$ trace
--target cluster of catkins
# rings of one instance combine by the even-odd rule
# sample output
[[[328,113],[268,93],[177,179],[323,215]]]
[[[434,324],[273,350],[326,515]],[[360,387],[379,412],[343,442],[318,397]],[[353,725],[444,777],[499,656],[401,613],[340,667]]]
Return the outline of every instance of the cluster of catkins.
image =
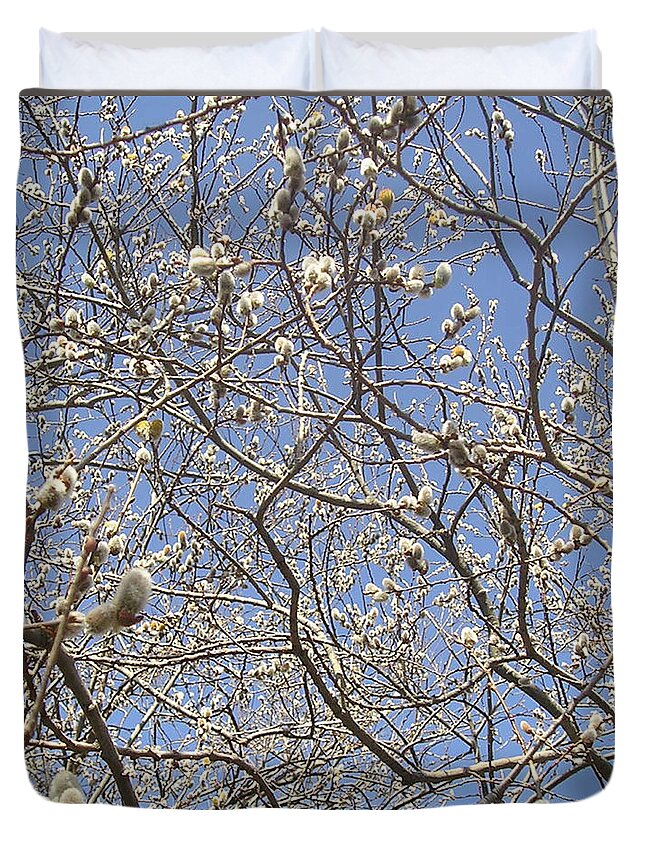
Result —
[[[419,125],[421,118],[419,106],[416,96],[405,96],[404,98],[398,99],[394,102],[389,110],[385,122],[377,115],[372,115],[368,121],[368,129],[371,135],[375,137],[381,136],[385,139],[392,139],[397,136],[399,127],[405,130],[410,130],[415,128]]]
[[[366,584],[363,590],[364,594],[370,597],[374,602],[381,603],[385,602],[391,594],[399,592],[400,590],[397,584],[390,577],[384,577],[381,587],[370,582]],[[340,613],[337,621],[342,621]]]
[[[50,347],[43,351],[43,358],[62,358],[72,361],[76,360],[78,353],[78,345],[76,341],[84,337],[84,333],[91,338],[96,338],[102,336],[102,329],[95,320],[90,320],[83,329],[84,320],[82,312],[74,307],[69,307],[62,318],[53,313],[48,322],[49,331],[53,333],[65,332],[65,334],[60,334]]]
[[[533,560],[531,569],[537,585],[542,588],[546,587],[551,576],[551,568],[550,563],[557,563],[566,556],[583,546],[589,545],[593,537],[578,524],[571,524],[570,535],[567,540],[561,537],[556,538],[550,545],[546,555],[540,544],[534,543],[531,547],[530,553]]]
[[[551,566],[548,558],[544,556],[543,549],[536,543],[531,546],[530,553],[533,560],[531,566],[531,571],[537,587],[541,590],[546,590],[551,577]]]
[[[323,150],[323,156],[329,164],[332,170],[332,174],[328,177],[328,185],[332,192],[341,193],[344,189],[346,185],[345,176],[348,165],[348,161],[344,153],[350,144],[351,138],[348,128],[341,128],[337,136],[336,146],[326,145]]]
[[[290,136],[297,132],[300,126],[300,121],[287,114],[281,114],[278,121],[273,127],[272,133],[280,148],[284,148],[287,144]]]
[[[252,290],[242,294],[239,299],[236,306],[236,311],[239,317],[251,328],[257,325],[258,321],[256,311],[264,305],[264,294],[258,290]]]
[[[291,670],[291,663],[287,660],[282,661],[274,660],[268,663],[263,661],[258,664],[258,666],[250,670],[248,676],[262,680],[264,678],[271,678],[280,672],[287,673]]]
[[[42,510],[57,510],[68,500],[72,497],[78,481],[78,473],[72,465],[68,465],[61,471],[56,471],[48,475],[44,483],[36,494],[36,499],[39,505]]]
[[[188,263],[189,271],[194,275],[201,277],[210,278],[215,276],[220,265],[218,263],[219,256],[213,251],[216,245],[222,247],[222,256],[224,253],[222,244],[216,243],[210,253],[201,246],[196,246],[191,249]]]
[[[575,641],[573,645],[573,655],[581,660],[582,660],[588,657],[590,652],[590,643],[588,635],[584,632],[582,632]]]
[[[424,556],[424,548],[422,543],[416,540],[405,538],[401,538],[399,544],[399,551],[403,554],[406,564],[413,570],[418,572],[422,575],[426,574],[428,570],[428,563]]]
[[[461,631],[460,635],[460,639],[461,643],[465,648],[469,650],[473,648],[477,644],[478,636],[476,630],[469,627],[464,627]]]
[[[433,494],[432,489],[429,485],[425,485],[420,488],[416,497],[413,495],[406,495],[397,502],[396,507],[403,510],[410,510],[422,518],[427,518],[430,514]]]
[[[456,215],[448,215],[442,208],[429,208],[426,213],[427,218],[430,225],[439,228],[448,228],[452,230],[456,230],[458,225],[458,219]]]
[[[569,554],[583,546],[589,545],[593,537],[588,533],[578,524],[573,523],[570,528],[570,534],[567,540],[561,537],[556,538],[551,545],[551,551],[548,558],[555,563],[564,556]]]
[[[574,412],[578,399],[587,389],[586,381],[582,380],[571,385],[569,394],[564,396],[560,404],[560,408],[564,416],[565,423],[571,424],[575,422]]]
[[[49,789],[49,799],[55,802],[74,804],[82,804],[86,803],[86,798],[76,775],[68,770],[60,769],[51,781]]]
[[[152,583],[150,575],[146,570],[138,568],[132,568],[122,578],[113,597],[107,602],[96,607],[87,614],[85,618],[86,631],[94,635],[102,635],[110,631],[117,632],[124,628],[137,624],[142,618],[141,612],[145,607],[150,596]]]
[[[510,545],[516,542],[517,538],[517,532],[513,518],[506,506],[502,504],[501,507],[501,517],[499,525],[499,532],[506,543]]]
[[[391,189],[383,188],[375,199],[364,207],[356,210],[353,216],[353,221],[361,227],[361,241],[368,244],[380,236],[378,229],[387,219],[395,197]],[[381,261],[377,266],[377,273],[386,269],[385,261]],[[402,278],[399,287],[403,284]],[[376,280],[381,276],[377,275]]]
[[[457,344],[451,348],[450,353],[443,354],[439,361],[439,367],[443,373],[447,373],[462,367],[472,365],[473,356],[470,350],[462,344]]]
[[[234,414],[234,418],[237,424],[243,425],[249,422],[256,423],[260,423],[267,416],[267,407],[261,400],[253,399],[246,405],[242,404],[237,407]]]
[[[189,269],[192,274],[201,277],[212,278],[221,270],[232,268],[235,275],[241,278],[248,278],[252,270],[252,265],[238,258],[231,258],[227,252],[226,246],[231,239],[224,235],[211,246],[210,253],[200,246],[196,246],[191,249],[189,260]]]
[[[336,265],[334,260],[331,256],[325,255],[318,258],[312,255],[306,255],[302,262],[302,269],[304,276],[304,281],[303,290],[306,296],[312,296],[320,292],[327,290],[333,284],[333,277],[336,273]]]
[[[492,412],[492,417],[493,421],[497,426],[501,435],[506,438],[521,439],[522,434],[517,417],[513,412],[508,412],[501,408],[496,406]]]
[[[459,436],[458,426],[450,419],[443,424],[440,432],[436,433],[425,430],[413,430],[411,436],[412,443],[416,451],[423,454],[439,454],[447,450],[450,463],[459,471],[463,471],[473,465],[482,466],[488,461],[488,452],[484,444],[476,444],[469,450],[465,443]]]
[[[271,205],[271,213],[283,230],[289,230],[298,222],[300,215],[300,210],[295,201],[296,194],[304,189],[305,183],[305,168],[300,150],[294,147],[290,147],[285,150],[283,170],[284,176],[287,180],[287,185],[276,192]]]
[[[224,333],[224,325],[222,322],[224,311],[230,302],[233,292],[235,284],[234,276],[230,270],[223,270],[218,277],[218,284],[216,304],[210,312],[210,319],[212,323],[220,327]]]
[[[450,317],[443,321],[441,326],[443,334],[448,338],[452,338],[469,322],[480,316],[481,312],[479,305],[472,305],[466,308],[460,303],[456,303],[451,306]]]
[[[66,223],[68,227],[74,228],[80,223],[88,223],[91,219],[91,212],[88,205],[99,198],[101,193],[100,185],[96,180],[90,169],[83,167],[78,174],[78,190],[70,205],[70,209],[66,216]]]
[[[140,317],[133,317],[128,320],[128,327],[131,333],[127,343],[132,349],[136,350],[141,347],[142,342],[148,341],[154,336],[156,325],[153,329],[153,324],[157,319],[156,309],[154,304],[148,304],[141,312]]]
[[[324,115],[319,111],[314,111],[306,118],[302,124],[302,127],[304,131],[302,137],[303,144],[306,147],[311,145],[315,138],[318,127],[319,129],[324,123]]]
[[[407,279],[403,275],[399,264],[388,266],[384,265],[380,271],[383,280],[389,289],[394,291],[403,289],[412,295],[426,297],[430,295],[434,289],[440,289],[444,287],[450,282],[452,275],[452,269],[449,263],[441,262],[437,267],[433,275],[429,279],[423,265],[417,264],[410,268]]]
[[[229,381],[233,375],[233,367],[229,364],[222,364],[217,373],[212,376],[211,383],[211,392],[209,396],[209,402],[214,408],[218,408],[221,400],[225,399],[229,392]]]
[[[276,340],[274,346],[275,352],[277,353],[274,359],[274,366],[285,367],[289,362],[294,352],[294,345],[292,341],[283,336],[279,336]]]
[[[118,522],[113,520],[105,523],[103,527],[104,538],[98,541],[91,555],[91,565],[97,568],[105,564],[110,556],[119,556],[125,551],[126,541],[123,535],[118,533]]]
[[[514,133],[511,121],[505,117],[503,112],[498,108],[493,111],[491,118],[493,128],[497,133],[499,139],[504,141],[508,149],[511,149],[514,139]]]
[[[581,734],[580,741],[583,745],[588,747],[592,746],[598,736],[603,722],[603,717],[598,713],[596,712],[592,714],[587,727]]]
[[[352,218],[354,223],[359,226],[358,234],[361,245],[369,246],[373,242],[379,239],[380,235],[378,228],[377,212],[371,205],[364,208],[357,209],[354,213]]]
[[[140,357],[133,357],[129,358],[125,358],[123,363],[133,378],[144,379],[153,377],[157,375],[157,368],[153,361]]]

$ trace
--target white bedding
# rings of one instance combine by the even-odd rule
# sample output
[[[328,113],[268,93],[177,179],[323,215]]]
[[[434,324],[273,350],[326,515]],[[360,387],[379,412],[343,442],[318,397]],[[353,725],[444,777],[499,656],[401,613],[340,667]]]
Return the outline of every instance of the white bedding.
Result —
[[[472,33],[356,34],[351,37],[323,29],[318,40],[313,30],[276,37],[266,34],[214,33],[61,34],[40,30],[40,86],[47,88],[79,88],[79,80],[85,89],[198,89],[275,91],[280,90],[344,90],[541,89],[596,89],[601,87],[600,57],[594,31],[553,36],[524,33]]]
[[[312,30],[262,40],[250,45],[224,45],[220,44],[152,47],[136,47],[90,38],[70,36],[40,29],[40,84],[42,88],[99,90],[104,89],[149,90],[162,89],[198,89],[227,90],[264,89],[269,90],[292,89],[308,91],[314,87],[315,34]]]
[[[410,47],[392,42],[389,35],[386,42],[378,38],[358,39],[323,29],[321,33],[322,65],[322,88],[328,90],[390,90],[394,89],[435,90],[492,89],[499,91],[507,89],[593,89],[601,87],[599,55],[594,30],[550,38],[527,44],[513,44],[506,34],[497,34],[495,42],[490,39],[491,34],[483,34],[480,44],[465,46]]]

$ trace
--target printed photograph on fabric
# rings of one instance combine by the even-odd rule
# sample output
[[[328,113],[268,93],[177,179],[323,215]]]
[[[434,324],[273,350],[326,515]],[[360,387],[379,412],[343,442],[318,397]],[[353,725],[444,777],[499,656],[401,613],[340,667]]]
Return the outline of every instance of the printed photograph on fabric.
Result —
[[[59,802],[188,809],[246,808],[416,809],[461,803],[572,801],[604,789],[613,770],[614,720],[610,578],[612,515],[612,331],[616,294],[617,185],[608,94],[335,96],[54,95],[24,93],[20,101],[21,141],[17,228],[18,309],[25,357],[29,451],[25,538],[25,760],[34,789]]]

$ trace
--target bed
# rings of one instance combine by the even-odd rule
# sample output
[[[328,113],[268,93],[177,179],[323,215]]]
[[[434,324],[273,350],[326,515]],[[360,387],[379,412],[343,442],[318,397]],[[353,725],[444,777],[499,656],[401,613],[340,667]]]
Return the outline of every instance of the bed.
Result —
[[[323,56],[324,90],[306,91],[311,81],[274,91],[26,90],[21,94],[17,245],[18,307],[25,357],[29,462],[25,534],[25,757],[33,788],[59,802],[188,809],[248,808],[415,809],[455,803],[577,801],[605,787],[613,769],[614,727],[610,581],[612,506],[611,446],[612,332],[616,290],[616,181],[610,93],[592,86],[546,88],[349,90],[330,71],[344,65]]]

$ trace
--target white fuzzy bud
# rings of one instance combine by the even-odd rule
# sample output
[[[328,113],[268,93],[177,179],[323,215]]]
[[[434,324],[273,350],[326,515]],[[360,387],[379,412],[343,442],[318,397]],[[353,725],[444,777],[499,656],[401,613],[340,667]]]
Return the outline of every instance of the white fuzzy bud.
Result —
[[[273,202],[275,209],[281,213],[289,214],[288,213],[292,203],[291,196],[288,190],[282,188],[277,191],[274,197]]]
[[[594,729],[598,732],[602,725],[603,721],[603,717],[598,712],[594,712],[591,717],[589,721],[589,727]]]
[[[580,742],[586,746],[592,746],[595,741],[597,737],[598,733],[597,729],[590,726],[584,731],[583,731],[580,737]]]
[[[476,444],[472,449],[472,457],[475,462],[481,465],[486,464],[488,456],[487,449],[483,444]]]
[[[423,559],[424,555],[424,551],[423,544],[417,540],[413,544],[410,550],[410,554],[414,560],[419,560]]]
[[[138,465],[143,467],[149,464],[152,458],[150,451],[144,447],[140,447],[135,456],[135,460]]]
[[[331,256],[327,255],[323,255],[320,259],[318,265],[321,272],[328,274],[331,276],[335,275],[336,271],[336,264],[334,260]]]
[[[336,142],[336,146],[339,151],[343,151],[349,146],[351,139],[350,133],[347,128],[343,128],[339,131]]]
[[[257,310],[263,306],[265,299],[264,294],[260,291],[252,291],[248,294],[251,301],[252,308]]]
[[[368,123],[368,129],[370,133],[374,136],[380,135],[383,131],[383,123],[382,119],[378,116],[374,115],[369,118]]]
[[[240,298],[235,309],[240,317],[249,317],[253,310],[253,304],[251,298],[249,294],[243,294]]]
[[[85,796],[82,791],[75,788],[67,788],[61,795],[58,801],[61,803],[74,804],[82,804],[86,803]]]
[[[465,309],[460,303],[456,303],[452,305],[450,313],[453,320],[462,321],[465,319]]]
[[[369,181],[375,180],[378,174],[378,169],[374,161],[371,157],[366,157],[361,161],[360,170],[361,175]]]
[[[450,462],[456,469],[462,469],[468,466],[470,460],[467,448],[463,441],[459,440],[450,440],[448,448]]]
[[[122,578],[114,596],[112,602],[119,615],[122,610],[133,616],[139,613],[145,608],[151,592],[152,583],[150,575],[146,570],[138,568],[132,568]]]
[[[459,435],[458,427],[456,423],[450,419],[449,419],[442,424],[441,433],[444,437],[448,438],[452,438],[456,439]]]
[[[424,281],[426,272],[425,269],[421,264],[417,264],[412,267],[409,272],[409,279],[415,279],[419,280]]]
[[[198,276],[209,277],[213,276],[218,268],[215,260],[204,251],[204,255],[199,254],[195,255],[192,254],[195,250],[193,249],[188,263],[189,269],[191,273]]]
[[[96,636],[100,636],[111,631],[117,631],[119,628],[117,620],[117,611],[112,603],[104,603],[91,610],[85,617],[85,626],[88,633]]]
[[[423,485],[419,491],[417,498],[418,502],[427,506],[432,502],[433,494],[432,489],[429,485]]]
[[[295,185],[300,185],[304,176],[304,165],[301,153],[296,147],[290,147],[285,150],[284,172],[284,176],[294,181]]]
[[[462,644],[468,649],[472,649],[475,645],[478,639],[477,634],[475,630],[469,627],[464,627],[461,632],[460,637]]]
[[[98,567],[104,564],[108,559],[110,555],[108,543],[104,540],[98,541],[98,543],[92,555],[92,565]]]
[[[445,262],[441,262],[437,267],[434,274],[434,287],[439,289],[445,287],[450,282],[452,275],[452,269],[449,263]]]
[[[85,803],[85,798],[77,776],[73,773],[62,768],[53,778],[50,784],[48,797],[54,802]],[[67,792],[69,792],[67,796],[63,801],[62,797]]]
[[[441,447],[441,443],[437,437],[432,433],[425,431],[421,431],[413,430],[411,436],[413,445],[423,452],[428,453],[437,452]]]
[[[294,349],[294,344],[288,339],[284,337],[278,337],[275,342],[275,350],[283,359],[288,360],[293,355]]]
[[[571,538],[574,542],[579,541],[582,537],[584,533],[583,529],[580,525],[576,524],[572,524],[570,534]]]
[[[90,169],[84,167],[79,170],[78,177],[78,182],[79,186],[84,188],[88,190],[92,189],[94,185],[94,176]]]

